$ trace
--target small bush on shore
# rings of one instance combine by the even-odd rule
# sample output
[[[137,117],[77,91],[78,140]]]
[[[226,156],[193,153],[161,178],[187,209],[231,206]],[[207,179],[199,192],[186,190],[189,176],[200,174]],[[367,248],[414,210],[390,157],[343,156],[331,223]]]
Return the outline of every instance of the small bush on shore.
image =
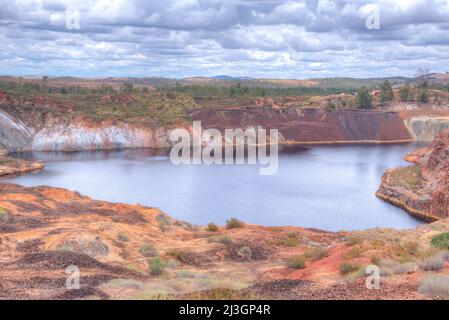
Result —
[[[159,257],[156,257],[149,260],[149,270],[151,275],[157,276],[161,275],[164,271],[166,266],[165,262],[160,259]]]
[[[0,207],[0,221],[4,222],[8,222],[10,218],[9,214],[7,209],[3,208]]]
[[[159,254],[157,249],[151,244],[148,243],[143,245],[139,248],[139,251],[143,256],[148,257],[155,257]]]
[[[443,249],[449,249],[449,232],[445,232],[447,233],[442,233],[436,236],[431,239],[431,244],[435,247]]]
[[[360,265],[348,262],[344,262],[340,264],[340,272],[342,275],[346,275],[355,272],[360,269]]]
[[[287,260],[287,267],[293,269],[301,269],[305,268],[305,266],[306,258],[302,255],[299,255],[291,257]]]
[[[245,223],[242,221],[236,218],[231,218],[226,221],[226,228],[229,229],[240,228],[244,227]]]
[[[217,225],[213,223],[209,223],[206,228],[206,231],[212,232],[216,232],[218,231],[218,227]]]

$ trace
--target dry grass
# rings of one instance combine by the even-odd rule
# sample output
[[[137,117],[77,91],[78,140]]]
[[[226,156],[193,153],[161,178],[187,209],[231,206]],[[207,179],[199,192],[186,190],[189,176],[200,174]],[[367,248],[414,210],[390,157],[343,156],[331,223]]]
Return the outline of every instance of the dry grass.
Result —
[[[340,273],[343,275],[347,275],[353,273],[357,271],[362,267],[358,264],[347,262],[342,262],[340,265]]]
[[[417,191],[422,188],[424,179],[422,175],[420,167],[416,166],[408,166],[410,167],[405,167],[394,170],[391,175],[391,182],[392,186],[400,187],[404,187],[408,190]]]
[[[305,268],[306,258],[302,255],[298,255],[296,256],[290,257],[287,261],[287,267],[293,269],[301,269]]]

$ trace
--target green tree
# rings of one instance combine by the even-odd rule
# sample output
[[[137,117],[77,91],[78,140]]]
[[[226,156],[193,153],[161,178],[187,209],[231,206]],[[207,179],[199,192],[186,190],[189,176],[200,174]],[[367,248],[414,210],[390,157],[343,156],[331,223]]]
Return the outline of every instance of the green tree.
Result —
[[[410,85],[407,84],[407,85],[401,87],[399,91],[401,101],[406,102],[411,100],[411,90]]]
[[[365,109],[372,109],[373,107],[372,101],[372,97],[367,87],[362,87],[358,90],[357,97],[357,104],[358,108]]]
[[[428,90],[422,90],[419,95],[418,100],[420,102],[426,104],[429,102],[429,95],[427,91]]]
[[[380,87],[381,91],[381,104],[384,105],[385,105],[392,101],[394,97],[394,94],[393,89],[389,81],[387,80],[385,80],[381,85]]]

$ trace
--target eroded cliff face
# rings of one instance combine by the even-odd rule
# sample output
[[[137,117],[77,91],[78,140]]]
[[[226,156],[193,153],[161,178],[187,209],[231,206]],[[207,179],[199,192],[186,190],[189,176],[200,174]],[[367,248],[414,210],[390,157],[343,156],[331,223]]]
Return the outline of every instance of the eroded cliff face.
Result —
[[[417,117],[413,117],[408,121],[406,121],[407,126],[413,138],[418,141],[431,141],[441,132],[449,129],[449,116],[445,117],[439,116],[434,117],[430,116],[419,116]]]
[[[8,114],[0,109],[0,153],[7,151],[17,151],[22,149],[26,147],[31,142],[33,133],[31,129],[26,126],[23,122],[18,119],[12,117]]]
[[[168,148],[172,144],[169,139],[172,129],[168,128],[154,128],[132,125],[123,122],[107,121],[99,123],[95,123],[87,120],[80,120],[67,124],[59,123],[42,129],[34,136],[30,146],[32,150],[46,151],[57,150],[66,151],[89,150],[121,149],[126,148]]]
[[[407,155],[406,159],[416,164],[410,167],[387,170],[382,180],[382,183],[377,193],[378,196],[394,204],[402,207],[411,213],[428,219],[435,220],[449,217],[449,131],[444,131],[438,135],[432,143],[427,147]]]
[[[231,128],[263,127],[269,129],[278,129],[284,143],[321,143],[366,142],[400,142],[413,140],[405,125],[403,120],[398,113],[393,112],[361,111],[354,110],[348,111],[329,111],[321,109],[299,109],[295,108],[285,109],[258,108],[254,109],[231,109],[203,109],[194,111],[191,116],[195,120],[202,122],[203,127],[220,129]]]

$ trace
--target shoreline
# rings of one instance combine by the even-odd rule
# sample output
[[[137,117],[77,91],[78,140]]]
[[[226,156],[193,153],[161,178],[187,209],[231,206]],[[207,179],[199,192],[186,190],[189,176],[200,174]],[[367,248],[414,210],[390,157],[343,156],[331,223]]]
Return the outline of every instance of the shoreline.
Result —
[[[394,199],[385,195],[378,191],[375,194],[376,196],[386,202],[399,208],[403,210],[410,215],[419,219],[426,223],[430,223],[435,222],[441,220],[441,218],[434,216],[431,215],[419,210],[409,207],[405,202]]]

